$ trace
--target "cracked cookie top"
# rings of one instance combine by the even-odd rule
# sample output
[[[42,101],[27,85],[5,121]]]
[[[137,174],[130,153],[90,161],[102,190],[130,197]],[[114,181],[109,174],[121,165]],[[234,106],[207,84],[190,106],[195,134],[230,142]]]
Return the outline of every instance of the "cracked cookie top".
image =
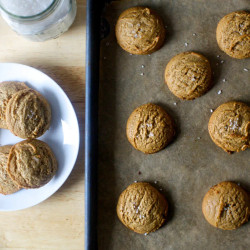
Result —
[[[250,127],[250,107],[246,104],[241,102],[231,101],[233,102],[228,102],[221,105],[214,111],[210,118],[208,125],[209,134],[214,142],[216,144],[224,150],[229,153],[242,151],[250,147],[250,133],[249,135]]]
[[[117,41],[120,46],[126,51],[132,54],[149,54],[159,49],[163,45],[165,38],[165,28],[163,22],[161,18],[155,11],[145,7],[134,7],[126,10],[121,14],[118,20],[115,28]]]
[[[212,187],[204,197],[202,205],[202,210],[205,217],[208,222],[212,225],[221,229],[228,230],[236,229],[246,222],[247,222],[250,214],[250,202],[249,197],[245,190],[236,184],[232,182],[222,182]]]
[[[168,209],[168,204],[165,198],[158,190],[148,183],[142,182],[138,182],[130,185],[122,192],[119,198],[117,206],[117,214],[122,223],[127,227],[135,232],[142,234],[147,234],[151,232],[155,231],[163,225],[166,220]]]
[[[185,100],[191,100],[201,96],[207,92],[211,86],[211,69],[209,61],[202,55],[194,52],[184,52],[173,57],[169,62],[166,67],[165,72],[165,82],[172,93],[179,98]]]
[[[230,56],[237,59],[242,59],[250,57],[250,13],[243,11],[236,11],[238,12],[233,12],[223,17],[219,22],[217,27],[216,34],[217,42],[221,50]]]
[[[168,115],[164,109],[157,105],[150,103],[141,106],[135,109],[130,116],[127,122],[127,127],[126,131],[128,140],[134,147],[134,148],[147,154],[155,153],[166,147],[172,140],[175,134],[174,126],[172,118]]]

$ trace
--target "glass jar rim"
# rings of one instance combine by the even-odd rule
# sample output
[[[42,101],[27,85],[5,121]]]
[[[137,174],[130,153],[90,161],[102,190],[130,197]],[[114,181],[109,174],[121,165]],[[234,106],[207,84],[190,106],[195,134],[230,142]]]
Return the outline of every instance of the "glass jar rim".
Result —
[[[0,2],[0,9],[10,16],[11,17],[15,19],[24,20],[22,21],[27,20],[33,20],[38,19],[50,13],[55,7],[60,0],[53,0],[53,2],[44,10],[34,15],[26,16],[22,16],[16,15],[6,10],[1,4]]]

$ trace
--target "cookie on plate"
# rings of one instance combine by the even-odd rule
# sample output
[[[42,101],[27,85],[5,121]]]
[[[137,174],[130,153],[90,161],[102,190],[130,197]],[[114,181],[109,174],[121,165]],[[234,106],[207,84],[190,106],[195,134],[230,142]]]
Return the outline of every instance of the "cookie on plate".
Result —
[[[211,86],[211,69],[209,61],[203,55],[193,52],[184,52],[173,57],[169,62],[166,67],[165,72],[165,82],[172,93],[179,98],[185,100],[190,100],[194,99],[203,95],[208,91]]]
[[[249,135],[250,127],[250,107],[246,104],[241,102],[231,101],[233,102],[228,102],[221,105],[214,111],[210,118],[208,125],[208,129],[210,136],[216,145],[217,145],[227,152],[230,153],[242,151],[250,147],[250,133]]]
[[[237,11],[229,14],[223,17],[219,22],[217,27],[216,34],[217,42],[221,50],[230,56],[237,59],[242,59],[250,57],[250,13],[245,11]]]
[[[31,89],[22,90],[13,95],[9,101],[7,105],[6,114],[6,120],[8,128],[11,132],[17,136],[25,139],[28,138],[35,138],[39,137],[45,133],[48,129],[50,125],[51,119],[51,110],[50,106],[46,100],[41,94],[36,91]]]
[[[7,171],[12,179],[14,181],[20,186],[24,188],[38,188],[44,185],[50,181],[55,174],[57,169],[57,162],[55,156],[50,148],[45,142],[34,139],[28,139],[30,140],[25,140],[18,143],[13,146],[9,154],[8,165]]]
[[[117,213],[118,217],[123,224],[128,228],[132,230],[137,233],[143,234],[147,234],[155,231],[161,227],[165,223],[167,215],[168,209],[168,205],[167,201],[163,195],[155,188],[148,183],[142,182],[138,182],[130,185],[122,192],[119,198],[117,206]]]
[[[132,54],[139,54],[137,55],[149,54],[161,48],[164,42],[166,33],[165,29],[164,24],[161,18],[155,11],[150,9],[146,7],[134,7],[126,10],[121,14],[117,22],[115,29],[117,41],[120,46],[126,51]]]
[[[20,189],[16,184],[10,177],[7,171],[7,165],[9,153],[12,146],[8,145],[6,146],[1,146],[0,149],[0,193],[4,194],[5,195],[11,194],[16,192]]]
[[[250,214],[250,200],[248,195],[245,190],[236,184],[232,182],[222,182],[212,187],[204,197],[202,204],[202,210],[206,220],[213,226],[225,230],[231,230],[235,229],[239,227],[243,224],[247,222]]]
[[[5,81],[0,83],[0,128],[8,129],[6,128],[8,128],[6,123],[5,116],[7,104],[13,95],[14,94],[21,90],[26,89],[28,89],[24,82],[9,81]]]
[[[150,103],[137,107],[132,113],[129,118],[127,122],[127,126],[126,130],[127,138],[134,148],[147,154],[155,153],[166,147],[172,140],[175,134],[174,124],[172,118],[168,115],[164,109],[157,105]]]

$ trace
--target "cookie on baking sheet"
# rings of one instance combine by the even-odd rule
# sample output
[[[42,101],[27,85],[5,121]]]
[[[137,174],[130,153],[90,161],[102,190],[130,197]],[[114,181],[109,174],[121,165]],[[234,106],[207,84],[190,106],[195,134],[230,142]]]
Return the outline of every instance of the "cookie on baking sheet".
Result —
[[[0,149],[0,193],[4,194],[5,195],[11,194],[16,192],[20,189],[13,180],[12,180],[7,172],[7,165],[9,153],[12,146],[8,145],[9,146],[1,146]]]
[[[8,165],[7,171],[12,179],[14,181],[20,186],[24,188],[38,188],[44,185],[50,181],[55,174],[57,169],[57,162],[55,156],[50,148],[45,142],[34,139],[28,139],[30,140],[25,140],[18,143],[13,146],[9,154]]]
[[[51,110],[50,106],[46,100],[41,94],[36,91],[31,89],[26,89],[28,90],[23,90],[18,92],[12,96],[7,105],[6,114],[6,120],[8,128],[11,132],[17,136],[25,139],[28,138],[35,138],[39,137],[45,133],[48,129],[50,125],[51,119]]]
[[[155,231],[163,225],[166,220],[168,209],[168,205],[167,201],[163,195],[155,188],[148,183],[142,182],[138,182],[130,185],[122,192],[119,198],[117,206],[117,213],[118,217],[123,224],[128,228],[132,230],[137,233],[143,234],[147,234]]]
[[[206,194],[203,200],[202,205],[202,211],[204,215],[206,220],[215,227],[226,230],[230,230],[235,229],[239,227],[243,224],[247,222],[250,214],[250,200],[248,195],[245,190],[236,184],[232,182],[221,182],[211,188]]]
[[[28,89],[24,82],[9,81],[5,81],[0,83],[0,128],[2,128],[7,129],[7,125],[5,120],[5,116],[7,104],[8,102],[15,93],[19,91],[24,89]]]
[[[216,144],[220,147],[225,151],[229,153],[237,152],[242,151],[250,147],[250,107],[246,104],[241,102],[231,101],[233,102],[228,102],[221,105],[214,111],[210,118],[208,125],[208,129],[210,136],[214,142]]]
[[[174,124],[172,118],[168,115],[164,109],[157,105],[150,103],[138,107],[133,111],[128,120],[126,130],[127,138],[134,148],[147,154],[155,153],[166,147],[172,140],[175,134]]]
[[[230,56],[237,59],[242,59],[250,57],[250,13],[245,11],[237,11],[229,14],[223,17],[219,22],[217,27],[216,34],[217,42],[221,50]]]
[[[116,36],[118,44],[126,51],[132,54],[139,54],[137,55],[149,54],[161,48],[164,42],[166,33],[165,29],[164,24],[161,18],[155,11],[150,9],[146,7],[133,7],[126,10],[120,15],[115,28]]]
[[[165,72],[165,82],[170,90],[173,94],[181,99],[186,100],[190,100],[194,99],[203,95],[208,91],[211,86],[211,69],[209,61],[202,55],[194,52],[184,52],[173,57],[169,62],[166,67]]]

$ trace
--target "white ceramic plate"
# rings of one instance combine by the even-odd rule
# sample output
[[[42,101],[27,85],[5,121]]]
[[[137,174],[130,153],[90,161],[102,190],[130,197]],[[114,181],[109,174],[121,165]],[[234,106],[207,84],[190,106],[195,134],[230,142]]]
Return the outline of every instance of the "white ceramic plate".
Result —
[[[11,63],[0,63],[0,82],[5,81],[23,81],[31,88],[35,89],[43,95],[51,105],[52,113],[52,122],[48,131],[38,139],[46,142],[50,146],[54,153],[58,162],[58,169],[54,178],[46,185],[38,189],[23,189],[13,194],[4,196],[5,195],[0,194],[0,211],[7,211],[24,209],[35,205],[45,200],[58,190],[66,180],[74,166],[77,157],[79,146],[79,128],[75,112],[70,101],[62,89],[49,77],[43,73],[31,67],[19,64]],[[9,131],[5,129],[0,129],[0,146],[14,144],[22,140],[22,139],[15,136]]]

